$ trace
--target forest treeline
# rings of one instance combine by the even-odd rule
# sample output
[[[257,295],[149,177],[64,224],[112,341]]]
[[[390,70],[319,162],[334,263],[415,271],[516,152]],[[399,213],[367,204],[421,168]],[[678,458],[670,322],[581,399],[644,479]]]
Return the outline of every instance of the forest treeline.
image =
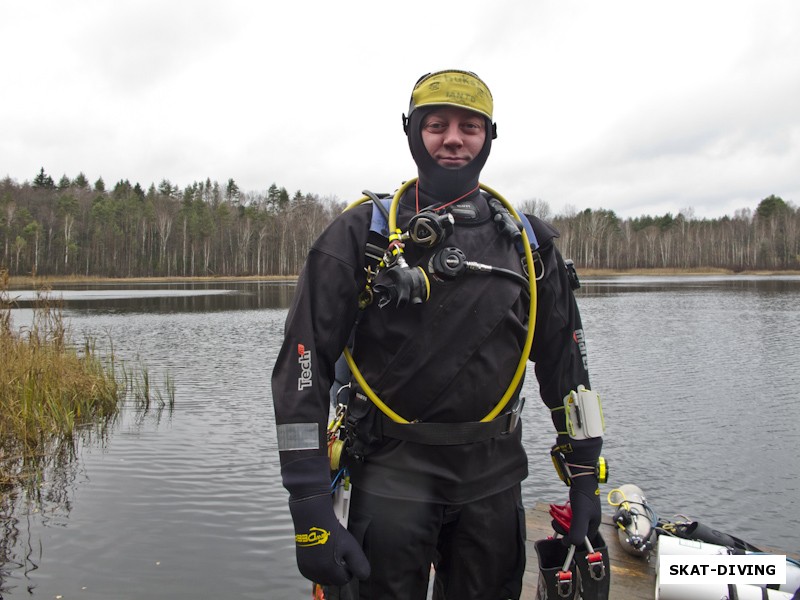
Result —
[[[264,192],[242,192],[232,178],[224,185],[209,180],[196,182],[182,189],[167,180],[146,189],[122,179],[109,190],[101,177],[92,183],[80,172],[73,180],[65,175],[57,182],[42,169],[34,179],[20,184],[8,177],[0,181],[0,241],[3,253],[0,265],[12,275],[115,277],[285,275],[297,274],[313,241],[346,204],[336,198],[298,192],[292,193],[274,183]],[[551,215],[548,203],[534,199],[515,204],[515,209],[547,219],[562,233],[558,243],[562,253],[583,268],[636,269],[658,268],[677,269],[784,270],[800,268],[800,209],[776,195],[753,201],[756,206],[716,219],[696,219],[686,213],[621,219],[611,210],[591,209]]]

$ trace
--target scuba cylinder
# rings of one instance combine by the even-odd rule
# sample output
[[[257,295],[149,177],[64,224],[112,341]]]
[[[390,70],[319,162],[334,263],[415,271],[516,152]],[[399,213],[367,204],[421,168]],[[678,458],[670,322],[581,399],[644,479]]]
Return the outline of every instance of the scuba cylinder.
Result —
[[[608,493],[608,503],[618,508],[613,517],[614,522],[618,528],[618,537],[623,549],[629,554],[636,556],[644,556],[654,547],[656,535],[653,512],[649,507],[643,492],[638,486],[631,484],[624,484]]]

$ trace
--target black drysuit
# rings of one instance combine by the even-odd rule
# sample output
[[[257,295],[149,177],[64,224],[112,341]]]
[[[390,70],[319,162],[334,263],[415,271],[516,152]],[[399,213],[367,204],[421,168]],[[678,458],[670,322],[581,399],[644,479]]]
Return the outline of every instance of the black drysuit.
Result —
[[[346,211],[333,222],[314,243],[299,281],[286,323],[286,336],[274,369],[272,384],[277,429],[290,424],[316,424],[318,439],[315,444],[284,445],[281,449],[282,465],[301,456],[324,455],[334,367],[358,319],[351,352],[367,383],[390,408],[410,422],[455,423],[482,420],[505,393],[517,368],[527,332],[529,294],[519,282],[494,274],[466,273],[454,279],[441,281],[431,275],[430,300],[420,304],[380,308],[374,303],[359,314],[358,297],[365,284],[366,248],[373,208],[368,203]],[[348,462],[355,491],[392,499],[456,506],[480,500],[515,487],[528,475],[527,458],[521,443],[521,426],[511,433],[470,444],[434,446],[387,438],[369,448],[365,458]],[[564,396],[581,385],[590,389],[581,321],[562,258],[552,241],[558,233],[539,219],[529,217],[536,235],[537,307],[535,331],[531,355],[543,402],[552,409],[562,406]],[[523,274],[525,259],[511,239],[498,230],[484,196],[475,194],[447,209],[455,215],[455,230],[438,248],[421,249],[407,242],[404,255],[411,268],[420,264],[427,272],[430,259],[443,245],[459,248],[467,259]],[[402,199],[396,222],[402,230],[414,212],[413,190]],[[552,412],[560,441],[566,442],[563,409]],[[358,427],[383,418],[374,407]]]

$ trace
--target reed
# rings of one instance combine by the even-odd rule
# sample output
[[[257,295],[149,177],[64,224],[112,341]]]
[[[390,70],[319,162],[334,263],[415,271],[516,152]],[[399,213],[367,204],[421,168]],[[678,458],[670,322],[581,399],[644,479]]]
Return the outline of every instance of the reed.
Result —
[[[140,361],[136,371],[131,371],[123,366],[124,371],[123,378],[127,392],[127,396],[132,402],[134,409],[140,414],[144,415],[154,408],[160,413],[166,408],[170,413],[174,409],[175,395],[174,379],[168,374],[165,375],[160,387],[156,386],[152,380],[149,370],[146,364]]]
[[[31,477],[35,479],[43,461],[72,444],[78,430],[100,423],[106,423],[115,417],[125,396],[130,373],[120,378],[112,357],[110,362],[99,357],[91,340],[77,347],[71,343],[60,306],[47,300],[45,294],[40,293],[31,327],[13,331],[7,292],[8,274],[0,271],[0,360],[0,488],[12,487]]]

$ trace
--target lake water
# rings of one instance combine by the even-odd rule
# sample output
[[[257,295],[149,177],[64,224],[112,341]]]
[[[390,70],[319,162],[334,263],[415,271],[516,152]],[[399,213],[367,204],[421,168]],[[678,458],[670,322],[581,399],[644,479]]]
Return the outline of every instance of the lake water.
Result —
[[[112,339],[114,354],[132,365],[145,364],[156,387],[167,378],[174,380],[175,406],[143,412],[127,407],[105,440],[90,439],[80,445],[77,459],[44,482],[41,504],[18,503],[3,525],[13,553],[2,569],[1,598],[168,599],[287,599],[308,597],[309,587],[296,571],[287,495],[280,482],[269,379],[294,286],[270,282],[219,282],[210,284],[90,286],[63,291],[65,313],[76,342],[90,335],[102,352]],[[800,365],[800,277],[697,277],[585,279],[578,296],[586,331],[593,387],[603,396],[607,427],[604,451],[610,466],[610,482],[602,487],[604,494],[623,483],[639,484],[660,516],[688,515],[750,542],[800,552]],[[566,501],[566,488],[558,481],[547,454],[554,437],[545,408],[540,404],[531,368],[525,390],[524,437],[530,454],[531,475],[524,485],[525,503]],[[29,308],[14,310],[15,324],[30,321]],[[22,302],[32,294],[14,291]]]

